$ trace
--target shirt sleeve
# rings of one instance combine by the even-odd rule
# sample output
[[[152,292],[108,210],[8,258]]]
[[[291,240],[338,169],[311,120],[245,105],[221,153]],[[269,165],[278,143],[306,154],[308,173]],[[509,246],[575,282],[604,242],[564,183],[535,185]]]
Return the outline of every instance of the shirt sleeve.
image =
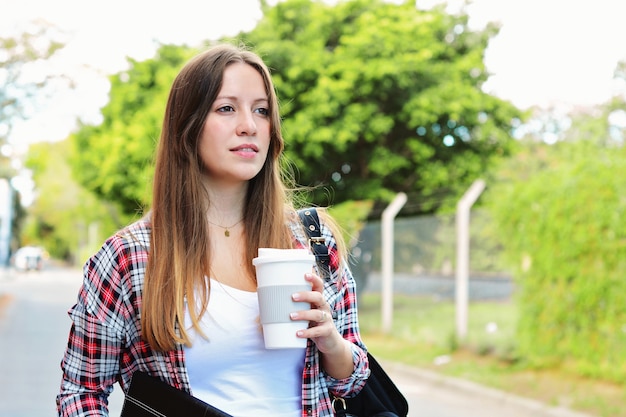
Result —
[[[72,322],[66,351],[61,363],[63,373],[60,392],[57,398],[57,407],[58,415],[64,417],[91,416],[108,416],[108,398],[119,375],[119,363],[124,343],[124,320],[128,290],[125,286],[121,271],[126,263],[121,238],[113,237],[106,242],[97,254],[88,260],[83,269],[84,276],[76,304],[68,312]]]
[[[335,240],[330,230],[326,227],[322,227],[322,233],[326,240],[329,248],[331,277],[326,283],[325,296],[332,308],[334,322],[339,332],[343,338],[351,342],[352,355],[354,367],[353,375],[343,379],[335,379],[329,376],[327,378],[330,390],[338,397],[350,397],[356,395],[363,387],[370,374],[366,348],[361,338],[359,329],[356,284],[346,259],[340,259]]]

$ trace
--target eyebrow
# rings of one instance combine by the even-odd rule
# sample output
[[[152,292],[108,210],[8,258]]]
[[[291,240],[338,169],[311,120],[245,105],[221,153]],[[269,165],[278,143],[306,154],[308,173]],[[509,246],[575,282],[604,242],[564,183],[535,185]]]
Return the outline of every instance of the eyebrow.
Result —
[[[221,95],[216,97],[216,100],[221,99],[223,99],[235,101],[239,101],[239,98],[236,96],[229,96],[227,95],[223,96]],[[269,102],[269,97],[261,97],[263,98],[258,98],[253,100],[253,103],[264,102]]]

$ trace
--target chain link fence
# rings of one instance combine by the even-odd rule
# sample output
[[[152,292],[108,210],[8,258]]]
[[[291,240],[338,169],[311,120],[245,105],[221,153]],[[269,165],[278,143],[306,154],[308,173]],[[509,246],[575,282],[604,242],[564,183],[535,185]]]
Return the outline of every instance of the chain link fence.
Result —
[[[434,215],[405,218],[396,218],[394,226],[394,292],[417,293],[445,299],[454,298],[456,251],[456,235],[455,214]],[[484,211],[476,210],[471,212],[470,227],[470,276],[469,291],[470,299],[509,299],[514,291],[514,286],[511,270],[505,263],[500,244],[492,228],[488,213]],[[381,221],[371,221],[362,229],[352,250],[352,268],[360,294],[364,291],[380,291],[381,267]]]

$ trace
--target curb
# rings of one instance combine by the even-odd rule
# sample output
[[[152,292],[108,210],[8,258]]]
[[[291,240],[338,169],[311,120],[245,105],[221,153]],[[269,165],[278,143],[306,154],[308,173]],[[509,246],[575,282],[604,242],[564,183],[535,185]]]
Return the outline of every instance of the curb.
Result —
[[[539,401],[523,397],[492,388],[484,386],[474,382],[462,379],[442,375],[436,372],[407,366],[399,363],[384,361],[385,369],[390,373],[400,373],[432,384],[478,396],[489,398],[495,401],[528,411],[535,417],[596,417],[590,414],[587,414],[562,407],[553,407]]]

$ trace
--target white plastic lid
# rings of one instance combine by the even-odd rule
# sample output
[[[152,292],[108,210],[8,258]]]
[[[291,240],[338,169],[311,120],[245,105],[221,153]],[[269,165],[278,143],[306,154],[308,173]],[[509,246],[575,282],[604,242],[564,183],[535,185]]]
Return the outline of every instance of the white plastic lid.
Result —
[[[253,259],[253,265],[257,265],[261,263],[274,262],[281,262],[304,261],[312,263],[315,261],[315,256],[311,254],[305,249],[287,249],[265,248],[258,248],[259,256]]]

